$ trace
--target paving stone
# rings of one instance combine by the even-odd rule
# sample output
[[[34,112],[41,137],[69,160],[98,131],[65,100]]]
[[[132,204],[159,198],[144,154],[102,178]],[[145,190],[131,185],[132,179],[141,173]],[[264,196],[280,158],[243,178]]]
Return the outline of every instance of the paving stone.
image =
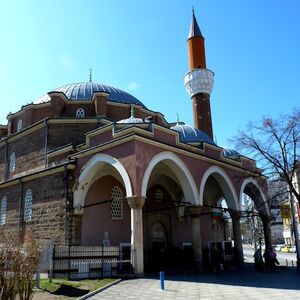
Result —
[[[160,290],[160,283],[159,279],[145,278],[123,281],[90,298],[92,300],[112,299],[116,300],[120,299],[124,300],[129,299],[149,299],[154,300],[158,299],[171,300],[194,300],[199,299],[204,300],[231,299],[229,300],[240,299],[244,300],[259,299],[285,300],[283,299],[295,300],[300,299],[300,274],[293,270],[282,270],[272,273],[255,273],[252,266],[247,265],[242,270],[228,271],[220,275],[208,274],[194,274],[182,276],[166,276],[165,286],[165,290]]]

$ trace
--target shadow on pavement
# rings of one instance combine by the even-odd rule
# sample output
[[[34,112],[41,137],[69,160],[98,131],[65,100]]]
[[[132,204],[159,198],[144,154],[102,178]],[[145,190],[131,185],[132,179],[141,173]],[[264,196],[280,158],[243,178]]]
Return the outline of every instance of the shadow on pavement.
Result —
[[[228,271],[223,271],[222,273],[218,274],[209,273],[197,274],[180,275],[166,276],[165,280],[176,281],[201,282],[202,283],[239,286],[247,287],[268,288],[277,289],[300,290],[300,273],[296,272],[296,268],[290,268],[282,267],[278,269],[274,272],[269,273],[263,272],[255,272],[253,263],[245,263],[241,268]]]

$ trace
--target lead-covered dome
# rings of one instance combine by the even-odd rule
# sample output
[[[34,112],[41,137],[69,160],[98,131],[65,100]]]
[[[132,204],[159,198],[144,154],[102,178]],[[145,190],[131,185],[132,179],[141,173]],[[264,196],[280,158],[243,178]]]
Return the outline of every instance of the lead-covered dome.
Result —
[[[215,145],[214,141],[205,133],[202,131],[198,129],[196,129],[189,125],[182,125],[178,123],[176,125],[171,127],[171,129],[176,131],[179,132],[180,141],[182,142],[189,143],[197,143],[204,142]]]
[[[128,104],[135,104],[144,107],[146,106],[136,98],[130,94],[122,90],[115,88],[111,86],[98,83],[90,82],[84,82],[78,83],[70,84],[57,88],[50,92],[60,92],[64,93],[66,97],[70,100],[74,101],[91,100],[95,92],[103,92],[110,93],[108,97],[109,101]],[[42,103],[50,101],[50,98],[48,94],[46,94],[34,101],[35,104]]]
[[[241,155],[236,150],[228,148],[223,148],[223,156],[227,158],[228,158],[235,160],[239,160]]]

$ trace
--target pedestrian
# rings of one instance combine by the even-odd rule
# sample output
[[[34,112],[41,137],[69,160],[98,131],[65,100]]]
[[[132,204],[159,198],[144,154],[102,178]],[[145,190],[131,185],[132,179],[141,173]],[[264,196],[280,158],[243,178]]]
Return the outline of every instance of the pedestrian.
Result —
[[[273,271],[276,269],[276,265],[279,265],[279,261],[277,259],[277,255],[274,249],[272,248],[270,248],[269,257],[270,255],[270,270]]]

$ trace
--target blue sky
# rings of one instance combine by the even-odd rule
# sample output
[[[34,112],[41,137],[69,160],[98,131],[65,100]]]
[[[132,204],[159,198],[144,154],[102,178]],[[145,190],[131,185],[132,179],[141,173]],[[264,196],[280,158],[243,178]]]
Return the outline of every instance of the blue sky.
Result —
[[[176,120],[176,113],[179,113],[181,121],[192,124],[192,110],[191,101],[183,86],[183,76],[188,71],[187,48],[186,42],[191,16],[191,7],[194,6],[197,19],[206,41],[207,67],[215,72],[215,85],[211,97],[211,102],[214,131],[219,145],[228,146],[228,139],[235,135],[238,129],[243,129],[249,120],[258,120],[264,115],[276,116],[280,113],[288,113],[299,105],[300,75],[300,38],[300,1],[296,0],[249,1],[233,0],[222,1],[218,0],[185,1],[157,0],[147,1],[135,0],[85,1],[73,0],[13,1],[1,1],[0,10],[0,37],[1,41],[0,70],[1,97],[0,104],[0,123],[5,124],[7,113],[18,111],[22,105],[29,103],[45,93],[68,83],[88,81],[89,67],[93,67],[93,81],[111,85],[129,92],[142,101],[148,108],[163,113],[169,122]]]

